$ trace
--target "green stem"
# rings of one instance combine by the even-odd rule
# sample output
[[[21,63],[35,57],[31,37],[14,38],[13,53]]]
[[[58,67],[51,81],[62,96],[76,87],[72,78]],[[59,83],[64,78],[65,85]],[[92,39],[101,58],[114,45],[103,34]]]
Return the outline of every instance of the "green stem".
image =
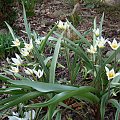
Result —
[[[70,61],[69,56],[69,52],[68,54],[69,50],[65,47],[66,59],[69,72],[70,76],[70,83],[72,84],[71,72],[72,74],[71,70],[72,72]]]
[[[104,88],[103,87],[103,80],[101,79],[101,75],[102,69],[101,71],[102,63],[102,58],[101,49],[99,47],[99,59],[100,57],[99,61],[100,69],[100,74],[99,78],[101,82],[101,86],[102,92]]]
[[[93,85],[95,88],[95,65],[94,67],[95,63],[95,57],[94,53],[92,57],[93,65],[93,79],[94,83],[93,81]]]
[[[108,100],[110,97],[110,81],[109,79],[108,88]]]
[[[69,72],[70,78],[70,83],[72,86],[72,70],[69,56],[69,47],[68,49],[65,45],[65,51],[67,64]],[[65,38],[67,36],[67,32],[65,32]],[[67,43],[65,41],[64,39],[64,43]]]
[[[114,70],[116,70],[117,62],[117,55],[115,50],[115,57],[114,66]]]

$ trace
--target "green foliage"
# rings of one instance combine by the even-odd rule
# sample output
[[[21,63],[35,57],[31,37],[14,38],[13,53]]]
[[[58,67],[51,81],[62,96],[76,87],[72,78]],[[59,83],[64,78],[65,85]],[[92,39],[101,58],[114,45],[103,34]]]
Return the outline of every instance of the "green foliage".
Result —
[[[12,55],[15,51],[15,49],[18,50],[15,48],[14,48],[10,45],[14,44],[12,43],[13,39],[10,33],[6,33],[8,34],[0,34],[0,58],[3,59],[1,58],[6,58],[8,56]]]
[[[35,9],[36,1],[38,0],[22,0],[24,4],[26,11],[27,16],[34,16],[35,14],[34,7]]]

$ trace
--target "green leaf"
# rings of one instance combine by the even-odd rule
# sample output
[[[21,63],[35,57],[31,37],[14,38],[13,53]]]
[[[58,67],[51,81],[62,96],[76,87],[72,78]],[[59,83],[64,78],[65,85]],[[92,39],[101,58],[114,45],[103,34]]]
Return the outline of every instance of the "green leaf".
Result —
[[[120,86],[120,75],[116,76],[111,82],[111,83],[110,87],[112,88],[113,87]]]
[[[86,43],[86,45],[90,46],[91,45],[89,41],[76,29],[69,21],[67,21],[69,24],[71,28],[76,34],[77,35],[82,39],[79,41]]]
[[[2,105],[14,100],[20,97],[22,95],[20,94],[18,95],[11,96],[8,98],[0,100],[0,105]]]
[[[48,120],[51,120],[55,110],[56,106],[56,104],[52,104],[48,106]]]
[[[44,103],[38,103],[26,106],[28,107],[32,108],[30,107],[35,108],[48,106],[54,104],[59,104],[59,102],[60,102],[71,97],[78,95],[80,96],[82,94],[89,92],[93,92],[94,91],[95,93],[95,89],[92,87],[82,86],[84,87],[81,87],[77,90],[62,92],[60,93],[55,95],[53,98],[48,101]]]
[[[95,45],[96,41],[96,36],[93,32],[93,47]],[[96,22],[96,18],[95,16],[94,23],[94,28],[92,29],[96,30],[97,27]]]
[[[7,109],[8,108],[12,107],[20,103],[22,103],[26,101],[37,97],[38,96],[42,95],[44,93],[36,92],[32,92],[22,95],[14,100],[8,102],[3,105],[0,109],[0,111],[3,110]]]
[[[2,89],[1,87],[0,92],[0,94],[4,94],[2,93],[8,94],[9,92],[9,94],[13,92],[14,90],[16,92],[21,90],[21,88],[8,88]]]
[[[119,116],[120,114],[119,110],[117,110],[115,116],[115,120],[119,120]]]
[[[119,112],[120,114],[120,103],[118,103],[118,101],[114,99],[110,99],[108,102],[114,105],[115,108],[116,106],[116,108]]]
[[[38,60],[39,63],[45,72],[46,76],[47,80],[48,79],[49,73],[47,67],[45,65],[43,57],[41,54],[41,52],[40,54],[36,46],[34,40],[33,42],[34,50],[34,54]]]
[[[116,54],[120,52],[120,47],[115,51],[114,51],[112,55],[109,56],[107,60],[103,63],[102,68],[106,66],[105,65],[109,63],[115,58],[115,54],[118,55]]]
[[[56,119],[54,120],[61,120],[61,113],[62,112],[58,111],[56,117]]]
[[[60,40],[59,38],[56,44],[53,56],[52,62],[50,68],[50,73],[49,82],[51,83],[55,83],[55,71],[58,57],[61,43],[61,38],[62,40],[63,35],[61,35]]]
[[[24,19],[25,29],[27,33],[29,40],[31,39],[31,34],[30,25],[28,23],[25,10],[24,3],[22,1],[23,9],[23,15]]]
[[[102,15],[99,28],[100,32],[100,36],[102,36],[102,27],[104,19],[104,12],[103,15]]]
[[[14,41],[16,40],[16,38],[14,34],[13,30],[7,22],[5,22],[12,36]]]
[[[56,29],[57,25],[57,23],[50,31],[42,42],[39,49],[41,53],[44,51],[45,47],[46,44],[48,39],[55,29]]]
[[[47,83],[42,82],[32,81],[29,79],[24,78],[24,80],[11,80],[11,79],[6,77],[2,75],[0,75],[0,79],[3,79],[12,84],[18,85],[31,87],[32,88],[38,91],[43,92],[54,92],[52,91],[56,92],[65,91],[71,90],[70,91],[79,89],[76,87],[64,85],[57,84]]]
[[[105,107],[108,101],[108,93],[106,93],[102,96],[101,100],[100,111],[101,116],[101,120],[104,120],[105,111]]]
[[[87,66],[88,64],[91,69],[93,67],[92,63],[84,50],[77,45],[79,44],[76,44],[67,38],[64,37],[64,40],[68,42],[67,43],[63,42],[62,43],[63,46],[67,47],[72,50],[81,57],[82,57],[87,64]],[[58,36],[59,38],[60,36],[61,35],[55,32],[53,33]]]
[[[79,100],[84,100],[89,102],[93,104],[94,103],[99,103],[99,101],[100,101],[98,97],[92,93],[88,92],[90,93],[86,93],[79,95],[81,96],[78,95],[73,97]]]

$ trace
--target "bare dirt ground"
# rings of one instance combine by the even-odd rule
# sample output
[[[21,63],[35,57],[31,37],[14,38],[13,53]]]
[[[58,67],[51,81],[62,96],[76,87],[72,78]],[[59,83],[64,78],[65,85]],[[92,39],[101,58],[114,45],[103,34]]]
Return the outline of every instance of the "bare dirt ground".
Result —
[[[78,11],[77,12],[81,18],[81,19],[78,24],[77,29],[82,32],[83,32],[93,27],[93,21],[96,16],[97,18],[97,23],[99,24],[100,19],[104,11],[105,15],[103,27],[103,35],[105,35],[107,37],[115,37],[119,39],[120,35],[120,11],[119,13],[120,9],[118,8],[111,8],[107,6],[99,5],[98,5],[93,8],[91,8],[83,2],[80,2],[79,6],[76,11]],[[42,4],[38,3],[35,8],[35,16],[31,17],[28,18],[29,23],[30,21],[31,27],[32,29],[36,31],[40,34],[43,34],[47,32],[51,26],[52,25],[58,20],[63,20],[64,22],[67,17],[68,19],[69,14],[72,12],[73,8],[70,4],[66,3],[65,0],[45,0]],[[15,27],[18,28],[19,33],[21,31],[19,30],[24,30],[23,16],[21,7],[19,5],[18,12],[18,16],[14,24]]]

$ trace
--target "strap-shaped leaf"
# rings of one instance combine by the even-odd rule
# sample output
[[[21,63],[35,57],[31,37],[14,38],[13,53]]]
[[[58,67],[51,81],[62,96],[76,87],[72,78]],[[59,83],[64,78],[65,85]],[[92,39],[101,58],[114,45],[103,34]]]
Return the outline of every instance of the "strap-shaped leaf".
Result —
[[[81,42],[83,42],[87,44],[89,46],[90,46],[90,42],[77,30],[69,21],[67,21],[69,24],[71,28],[76,34],[77,35],[81,38]]]
[[[73,97],[79,100],[83,100],[87,101],[91,103],[98,103],[100,101],[98,97],[92,93],[88,92],[90,93],[86,92],[88,93],[81,94],[80,96],[78,95]]]
[[[16,38],[14,34],[13,30],[10,25],[6,22],[5,22],[12,36],[14,41],[16,40]]]
[[[108,101],[108,93],[106,93],[102,96],[101,100],[100,111],[101,116],[101,120],[104,120],[105,111],[105,107]]]
[[[0,106],[5,104],[18,98],[22,95],[21,94],[17,95],[11,96],[5,99],[0,100]]]
[[[61,40],[63,36],[63,33],[60,38],[60,40],[59,38],[56,44],[53,56],[52,61],[50,68],[50,73],[49,82],[51,83],[55,83],[55,71],[58,57],[61,43]]]
[[[38,96],[42,95],[44,93],[36,92],[32,92],[22,95],[16,99],[13,100],[3,105],[0,109],[0,110],[4,110],[8,108],[12,107],[20,103],[22,103],[26,101],[37,97]]]
[[[115,57],[115,54],[116,56],[119,52],[120,54],[120,47],[115,51],[114,51],[112,55],[108,57],[106,61],[102,64],[102,68],[106,66],[105,65],[111,62]]]
[[[57,25],[57,23],[50,31],[42,42],[39,49],[41,53],[42,51],[43,53],[44,48],[45,50],[45,46],[46,44],[48,39],[55,29],[56,29]]]
[[[38,50],[36,46],[34,40],[33,42],[34,50],[34,54],[36,58],[37,58],[39,63],[42,67],[44,70],[47,77],[47,79],[49,75],[48,74],[48,70],[46,66],[45,65],[43,57]]]
[[[23,7],[23,14],[25,27],[29,40],[31,39],[31,34],[30,25],[28,23],[26,15],[25,6],[24,8],[24,3],[22,1]]]
[[[38,103],[26,106],[29,107],[35,108],[48,106],[52,104],[59,104],[59,102],[60,102],[71,97],[78,95],[80,96],[81,95],[88,92],[93,92],[94,91],[95,93],[95,89],[92,87],[88,87],[82,86],[84,87],[81,87],[77,90],[62,92],[60,93],[55,95],[53,98],[46,102],[42,103]]]
[[[119,112],[120,114],[120,103],[118,103],[118,101],[114,99],[110,99],[108,102],[114,105],[115,108],[116,106],[116,108]]]
[[[54,92],[52,91],[56,92],[65,91],[71,90],[69,91],[76,90],[78,89],[78,87],[76,87],[64,85],[57,84],[47,83],[42,82],[32,81],[29,79],[24,78],[24,80],[12,80],[9,78],[5,76],[1,75],[0,74],[0,79],[4,79],[4,81],[6,81],[12,84],[22,86],[27,86],[32,88],[38,91],[43,92]]]
[[[82,58],[83,58],[85,62],[89,64],[90,68],[92,69],[93,66],[92,63],[84,50],[77,45],[79,44],[76,44],[72,41],[67,38],[64,37],[64,40],[68,42],[67,43],[63,42],[62,41],[62,45],[67,47],[72,50]],[[58,36],[59,38],[60,36],[61,35],[55,32],[53,33]]]

